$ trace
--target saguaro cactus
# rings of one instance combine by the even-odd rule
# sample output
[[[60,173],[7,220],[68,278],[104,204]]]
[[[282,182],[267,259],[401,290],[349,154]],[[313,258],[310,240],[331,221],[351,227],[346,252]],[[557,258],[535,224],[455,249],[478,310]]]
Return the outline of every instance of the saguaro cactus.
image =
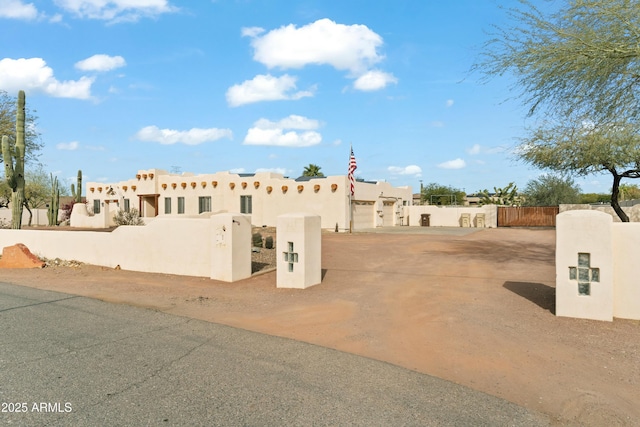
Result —
[[[49,205],[47,214],[49,226],[56,226],[58,223],[59,203],[60,193],[58,185],[58,179],[51,174],[51,180],[52,184],[51,191],[51,197]]]
[[[77,180],[77,190],[76,192],[76,188],[72,182],[71,187],[71,192],[75,202],[78,203],[82,202],[82,195],[81,197],[82,189],[82,171],[78,169]]]
[[[12,208],[12,229],[21,229],[23,207],[25,195],[24,167],[25,149],[25,93],[21,90],[18,94],[18,104],[16,114],[16,138],[15,145],[12,150],[7,136],[2,136],[2,149],[3,159],[5,166],[5,175],[8,186],[11,188],[12,192],[11,204]]]

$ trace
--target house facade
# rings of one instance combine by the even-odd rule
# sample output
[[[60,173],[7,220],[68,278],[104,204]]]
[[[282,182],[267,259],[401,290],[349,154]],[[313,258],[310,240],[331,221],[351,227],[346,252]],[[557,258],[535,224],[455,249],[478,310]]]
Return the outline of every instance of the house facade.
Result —
[[[348,230],[353,219],[352,229],[361,229],[388,226],[404,225],[404,206],[411,206],[411,187],[394,187],[386,182],[355,182],[354,197],[350,199],[348,176],[343,176],[287,178],[280,174],[268,172],[249,174],[239,174],[224,172],[197,175],[189,173],[175,174],[159,169],[139,170],[133,179],[116,183],[89,182],[85,185],[87,206],[95,214],[106,214],[109,218],[119,210],[138,209],[145,220],[157,217],[194,217],[221,212],[236,212],[250,214],[254,226],[275,226],[277,216],[293,212],[306,212],[319,215],[322,220],[321,227],[327,229]]]

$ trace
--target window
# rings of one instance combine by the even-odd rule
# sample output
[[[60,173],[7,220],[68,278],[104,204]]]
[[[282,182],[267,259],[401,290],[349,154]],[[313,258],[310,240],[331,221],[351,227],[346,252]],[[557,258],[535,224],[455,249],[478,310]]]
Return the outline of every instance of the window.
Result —
[[[100,213],[101,203],[99,199],[94,199],[93,202],[93,210],[94,214],[98,214]]]
[[[184,212],[184,197],[178,197],[178,212],[179,214],[183,214]]]
[[[209,196],[201,196],[203,197],[199,197],[199,213],[207,212],[211,212],[211,197]]]
[[[124,199],[124,210],[125,212],[129,212],[130,210],[130,199]]]
[[[244,214],[251,214],[252,212],[252,196],[250,195],[243,195],[245,196],[240,196],[240,212]]]
[[[165,197],[164,200],[164,213],[167,214],[171,214],[171,206],[172,202],[170,197]]]

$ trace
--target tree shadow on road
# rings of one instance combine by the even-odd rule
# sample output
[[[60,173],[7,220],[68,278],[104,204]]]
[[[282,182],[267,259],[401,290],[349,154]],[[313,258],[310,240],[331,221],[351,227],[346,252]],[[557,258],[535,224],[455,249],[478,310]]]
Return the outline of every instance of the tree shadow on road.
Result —
[[[503,285],[503,287],[520,296],[534,303],[543,309],[548,311],[555,315],[555,288],[550,286],[539,283],[506,281]]]

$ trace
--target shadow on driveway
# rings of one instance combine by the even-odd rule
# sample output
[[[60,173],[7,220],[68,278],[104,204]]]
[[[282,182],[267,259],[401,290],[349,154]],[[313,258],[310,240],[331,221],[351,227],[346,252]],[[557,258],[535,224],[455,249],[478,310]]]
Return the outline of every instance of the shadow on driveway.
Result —
[[[534,303],[545,310],[549,311],[555,315],[555,288],[550,286],[539,283],[519,282],[508,281],[504,283],[503,287],[520,296]]]

